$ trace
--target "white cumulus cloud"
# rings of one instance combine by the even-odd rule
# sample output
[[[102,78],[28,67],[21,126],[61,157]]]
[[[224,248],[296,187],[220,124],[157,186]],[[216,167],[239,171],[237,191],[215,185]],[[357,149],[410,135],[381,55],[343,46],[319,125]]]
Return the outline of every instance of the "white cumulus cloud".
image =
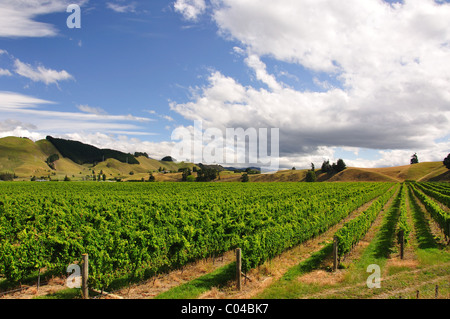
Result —
[[[204,13],[206,9],[206,5],[205,0],[178,0],[174,3],[174,7],[175,11],[183,15],[183,16],[186,20],[195,21],[197,20],[200,15]]]
[[[30,79],[35,82],[42,82],[48,85],[51,84],[56,84],[61,81],[73,79],[73,76],[64,70],[60,71],[49,69],[41,65],[34,67],[17,59],[16,59],[14,63],[15,69],[14,71],[18,74],[22,76]]]

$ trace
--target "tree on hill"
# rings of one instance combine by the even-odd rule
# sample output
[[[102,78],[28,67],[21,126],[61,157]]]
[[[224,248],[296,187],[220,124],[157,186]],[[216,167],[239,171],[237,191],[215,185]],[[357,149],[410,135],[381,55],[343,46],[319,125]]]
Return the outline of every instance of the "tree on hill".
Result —
[[[208,182],[216,179],[218,174],[218,172],[216,169],[210,168],[204,168],[202,169],[197,171],[197,177],[196,181],[199,182]]]
[[[340,172],[346,169],[346,165],[344,161],[341,159],[340,158],[337,162],[337,171]]]
[[[337,162],[337,163],[330,164],[329,161],[329,160],[323,162],[321,169],[321,171],[329,174],[338,173],[346,169],[346,165],[344,161],[341,159],[340,158]]]
[[[53,154],[49,156],[46,160],[47,165],[53,170],[55,170],[55,167],[54,162],[58,160],[59,160],[59,155],[57,154]]]
[[[329,160],[325,161],[324,161],[321,168],[321,171],[325,173],[330,173],[332,170],[332,166],[330,164]]]
[[[411,164],[415,164],[419,163],[418,157],[416,153],[415,154],[411,156],[411,160],[410,162]]]
[[[182,172],[182,181],[187,181],[188,176],[192,175],[191,169],[189,168],[181,168],[183,169],[178,170]]]
[[[135,152],[134,155],[136,157],[145,156],[143,157],[149,158],[149,155],[145,152]]]
[[[311,170],[310,169],[307,173],[306,178],[306,182],[316,182],[317,178],[316,177],[315,171]]]
[[[443,163],[446,167],[448,169],[450,169],[450,152],[444,160]]]
[[[244,182],[249,182],[249,178],[248,173],[244,173],[241,178],[241,181]]]
[[[5,181],[13,181],[17,176],[16,177],[15,173],[3,172],[4,173],[0,173],[0,180]]]

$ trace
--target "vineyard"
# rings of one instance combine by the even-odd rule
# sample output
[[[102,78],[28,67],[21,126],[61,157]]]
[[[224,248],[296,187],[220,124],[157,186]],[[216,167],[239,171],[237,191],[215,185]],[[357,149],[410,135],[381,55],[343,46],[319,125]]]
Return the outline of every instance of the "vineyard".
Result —
[[[430,221],[447,240],[450,235],[450,186],[445,183],[263,183],[45,183],[18,182],[0,184],[0,281],[10,287],[43,273],[65,275],[68,265],[80,262],[83,254],[89,254],[89,286],[100,290],[109,290],[131,282],[139,282],[170,271],[182,268],[195,261],[220,256],[237,248],[242,249],[242,271],[249,273],[286,252],[314,239],[329,236],[335,239],[339,262],[345,261],[386,211],[391,207],[393,219],[393,231],[396,235],[401,231],[406,245],[410,242],[415,229],[410,217],[411,199],[416,198],[418,203],[430,217]],[[329,242],[322,251],[331,254]],[[397,245],[393,239],[391,245]]]

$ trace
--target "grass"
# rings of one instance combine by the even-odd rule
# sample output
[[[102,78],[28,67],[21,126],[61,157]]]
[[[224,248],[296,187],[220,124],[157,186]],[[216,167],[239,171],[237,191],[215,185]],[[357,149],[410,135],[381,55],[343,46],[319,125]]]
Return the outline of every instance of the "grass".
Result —
[[[81,293],[81,289],[73,288],[67,288],[69,289],[64,289],[51,294],[40,296],[35,297],[32,299],[80,299],[82,298]]]
[[[237,263],[233,262],[229,264],[218,269],[211,273],[205,275],[181,285],[173,288],[156,296],[155,299],[193,299],[197,298],[202,294],[208,291],[214,287],[222,287],[235,277],[236,273],[236,264]]]
[[[306,285],[298,283],[295,279],[318,268],[325,259],[332,253],[333,243],[328,243],[320,250],[311,255],[309,258],[288,270],[278,281],[256,297],[256,298],[267,299],[292,299],[308,293],[314,292],[314,287],[310,287]]]

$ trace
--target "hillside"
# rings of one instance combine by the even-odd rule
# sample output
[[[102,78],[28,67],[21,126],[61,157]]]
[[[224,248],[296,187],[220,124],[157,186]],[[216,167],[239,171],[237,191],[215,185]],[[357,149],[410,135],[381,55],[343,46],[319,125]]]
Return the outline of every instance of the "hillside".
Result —
[[[63,180],[67,176],[73,180],[83,180],[92,179],[93,173],[97,176],[101,173],[106,175],[106,179],[111,180],[117,179],[126,180],[135,180],[148,179],[151,171],[155,176],[157,181],[176,181],[181,180],[181,173],[169,173],[176,172],[181,168],[193,168],[195,164],[187,163],[180,163],[161,161],[143,156],[133,157],[136,164],[126,163],[114,158],[108,158],[98,163],[89,163],[79,164],[64,156],[49,139],[41,140],[34,142],[28,138],[10,137],[0,138],[0,173],[13,173],[17,176],[17,180],[30,180],[33,176],[39,179]],[[119,154],[120,152],[109,150],[105,153],[99,152],[100,149],[84,144],[80,143],[78,144],[84,151],[92,150],[96,156],[107,154],[106,156]],[[53,163],[53,168],[48,165],[46,161],[50,156],[55,154],[60,158]],[[72,143],[65,143],[63,150],[67,151],[67,146]],[[85,154],[84,159],[89,158]]]
[[[34,142],[28,138],[10,137],[0,138],[0,173],[13,173],[17,176],[17,180],[29,180],[33,177],[46,179],[61,180],[66,176],[73,180],[92,180],[94,173],[97,179],[99,174],[104,175],[107,180],[114,180],[118,179],[126,181],[143,180],[148,180],[150,172],[155,176],[156,181],[181,181],[182,174],[177,172],[181,168],[187,168],[200,167],[191,163],[156,160],[138,153],[135,156],[112,150],[102,150],[92,146],[74,141],[70,141],[50,138]],[[373,182],[401,182],[406,180],[427,181],[450,181],[450,171],[440,162],[426,162],[418,164],[394,167],[376,168],[362,168],[350,167],[340,173],[332,175],[316,171],[318,182],[342,182],[368,181]],[[296,182],[305,181],[307,170],[283,170],[270,174],[263,174],[249,175],[250,182]],[[241,174],[226,170],[220,170],[220,182],[231,182],[240,181]],[[49,165],[46,159],[57,154],[58,159]],[[85,162],[93,159],[98,160],[100,155],[103,158],[92,163]],[[88,153],[90,149],[94,154],[82,154],[82,151]],[[68,152],[72,158],[67,157]]]
[[[350,167],[339,173],[332,175],[321,173],[321,170],[316,171],[318,182],[326,181],[331,182],[355,182],[359,181],[376,182],[402,182],[406,180],[424,181],[450,181],[450,171],[444,166],[442,162],[425,162],[416,164],[395,167],[375,168],[362,168]],[[269,174],[250,176],[250,182],[260,182],[305,181],[306,174],[307,170],[286,170],[277,172],[273,174]]]
[[[50,142],[58,151],[64,157],[69,159],[76,163],[81,164],[94,164],[105,160],[110,158],[115,159],[123,163],[135,164],[139,164],[136,158],[131,154],[127,154],[119,151],[108,149],[100,149],[94,146],[86,144],[76,141],[68,140],[47,136],[46,140]]]

